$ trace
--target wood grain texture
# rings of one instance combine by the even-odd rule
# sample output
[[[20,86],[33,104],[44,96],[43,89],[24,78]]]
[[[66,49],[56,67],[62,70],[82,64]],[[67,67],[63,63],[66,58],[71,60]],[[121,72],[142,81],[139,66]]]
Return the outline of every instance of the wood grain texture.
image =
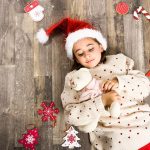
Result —
[[[15,106],[14,111],[16,114],[17,122],[16,120],[15,127],[15,133],[16,143],[17,145],[17,140],[20,136],[22,132],[24,132],[27,125],[30,124],[34,124],[34,99],[33,101],[34,95],[34,88],[33,69],[33,54],[30,41],[28,37],[23,31],[22,29],[18,28],[16,28],[15,37],[16,46],[15,49],[15,64],[16,68],[15,73],[16,71],[15,82],[16,82],[15,89],[15,102],[14,100]]]
[[[144,61],[145,60],[146,71],[150,70],[150,39],[149,41],[150,37],[150,23],[143,15],[141,18],[143,21],[143,33],[144,47],[144,54],[145,52],[144,59],[145,57]],[[146,11],[150,13],[150,1],[146,0],[142,1],[142,6],[144,7]]]
[[[60,146],[64,142],[63,137],[68,126],[65,125],[64,121],[63,110],[60,98],[60,95],[64,87],[64,80],[66,75],[70,70],[72,63],[66,56],[64,48],[64,35],[58,32],[54,36],[50,37],[48,43],[44,45],[39,44],[35,36],[36,32],[42,27],[47,28],[64,17],[70,17],[82,19],[89,22],[104,34],[108,41],[108,54],[115,54],[121,52],[134,59],[135,63],[135,68],[145,72],[150,69],[149,63],[150,57],[150,24],[143,15],[140,15],[140,21],[133,20],[132,13],[141,3],[145,9],[150,12],[150,0],[136,1],[126,0],[130,8],[129,13],[125,15],[120,15],[115,11],[115,7],[119,0],[64,0],[39,0],[40,4],[45,8],[45,16],[43,20],[37,23],[32,21],[28,14],[23,10],[28,0],[1,0],[0,3],[0,67],[0,102],[1,106],[0,113],[0,149],[5,150],[23,150],[22,146],[17,141],[26,130],[29,124],[34,124],[39,130],[40,140],[36,150],[68,150]],[[37,113],[38,109],[41,108],[40,103],[45,100],[49,103],[52,99],[61,112],[57,116],[57,124],[55,128],[51,127],[52,122],[43,123],[40,116]],[[83,147],[74,149],[78,150],[90,150],[90,144],[88,135],[81,132],[79,132],[80,141],[79,142]],[[150,96],[146,99],[150,105]],[[45,99],[46,96],[50,99]]]
[[[138,69],[144,72],[145,72],[144,55],[143,39],[143,35],[142,22],[141,20],[139,21],[134,20],[132,15],[129,14],[124,17],[124,30],[125,35],[124,39],[125,43],[125,51],[126,55],[132,58],[135,62],[135,69]]]
[[[1,109],[0,110],[0,140],[0,148],[3,149],[12,149],[10,148],[14,147],[14,127],[15,129],[14,122],[16,121],[16,117],[12,110],[13,106],[14,108],[14,103],[13,103],[15,96],[14,97],[15,85],[15,66],[13,65],[7,65],[3,66],[0,66],[0,102]]]

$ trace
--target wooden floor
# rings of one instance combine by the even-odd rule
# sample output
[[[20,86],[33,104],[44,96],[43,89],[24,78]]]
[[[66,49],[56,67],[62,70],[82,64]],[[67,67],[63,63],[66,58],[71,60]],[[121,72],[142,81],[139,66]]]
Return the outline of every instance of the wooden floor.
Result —
[[[114,8],[119,1],[120,0],[40,0],[40,4],[45,8],[45,17],[40,23],[34,23],[28,14],[24,13],[23,8],[28,0],[0,0],[0,108],[0,150],[21,150],[22,145],[18,144],[17,141],[26,130],[30,124],[34,124],[39,129],[40,137],[39,143],[37,147],[38,150],[57,150],[66,149],[61,147],[63,140],[62,138],[65,134],[65,130],[66,128],[63,119],[63,111],[60,96],[63,89],[65,75],[70,70],[71,62],[66,58],[66,54],[64,50],[64,43],[63,35],[58,34],[49,40],[48,44],[43,46],[39,44],[35,37],[35,33],[42,27],[47,27],[56,22],[62,18],[67,16],[85,19],[93,24],[97,29],[101,30],[108,40],[109,50],[108,54],[115,54],[121,52],[134,59],[135,61],[135,69],[139,69],[144,72],[149,71],[150,49],[150,22],[141,14],[139,21],[134,20],[132,14],[135,8],[141,4],[150,14],[150,0],[126,0],[130,7],[129,13],[123,16],[116,13]],[[46,123],[41,123],[41,117],[36,113],[45,97],[50,97],[48,101],[53,100],[60,112],[57,118],[57,124],[55,128],[50,127],[50,122]],[[88,135],[80,132],[78,135],[81,139],[79,143],[83,146],[77,149],[84,150],[90,150]],[[150,104],[150,97],[146,99]]]

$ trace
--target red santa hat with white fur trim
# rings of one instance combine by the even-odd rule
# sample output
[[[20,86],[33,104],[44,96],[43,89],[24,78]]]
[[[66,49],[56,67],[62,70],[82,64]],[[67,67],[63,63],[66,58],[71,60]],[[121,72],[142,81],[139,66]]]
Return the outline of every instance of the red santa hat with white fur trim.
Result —
[[[97,39],[97,40],[102,46],[105,51],[107,48],[107,43],[106,39],[105,39],[100,31],[94,29],[93,26],[86,22],[80,20],[68,18],[65,18],[63,19],[57,23],[51,26],[46,29],[41,29],[37,32],[36,36],[40,43],[44,44],[48,41],[49,37],[50,36],[57,30],[59,30],[65,34],[66,38],[65,48],[67,53],[67,57],[71,60],[73,60],[73,47],[74,43],[81,39],[86,38],[88,37]]]

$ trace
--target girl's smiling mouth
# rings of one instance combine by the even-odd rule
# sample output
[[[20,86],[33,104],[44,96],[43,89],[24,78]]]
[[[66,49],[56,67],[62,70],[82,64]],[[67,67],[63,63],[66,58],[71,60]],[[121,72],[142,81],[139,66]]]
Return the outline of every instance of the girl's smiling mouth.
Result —
[[[95,60],[93,58],[92,60],[86,62],[86,63],[90,63]]]

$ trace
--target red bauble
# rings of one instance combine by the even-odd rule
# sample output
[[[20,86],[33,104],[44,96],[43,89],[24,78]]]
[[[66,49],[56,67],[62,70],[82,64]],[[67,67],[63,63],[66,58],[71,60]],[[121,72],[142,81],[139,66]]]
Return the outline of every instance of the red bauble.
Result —
[[[127,3],[123,2],[119,2],[116,6],[116,9],[115,9],[117,13],[121,14],[122,15],[127,14],[129,10],[129,7]]]

